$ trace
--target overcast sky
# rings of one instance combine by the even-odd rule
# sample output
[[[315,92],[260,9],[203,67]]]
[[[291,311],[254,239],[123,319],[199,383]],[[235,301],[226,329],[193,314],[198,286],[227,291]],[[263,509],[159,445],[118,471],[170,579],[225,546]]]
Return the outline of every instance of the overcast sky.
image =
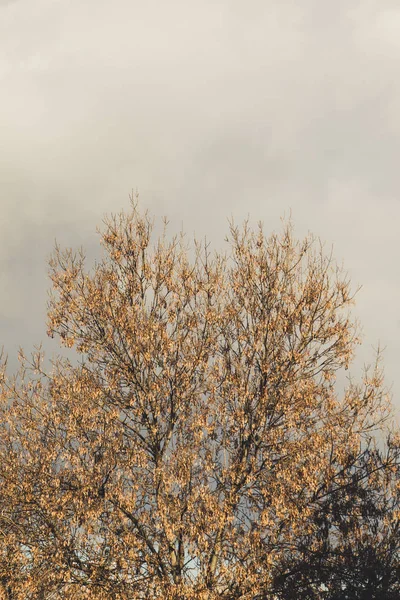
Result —
[[[218,248],[227,230],[227,218],[263,220],[266,232],[281,228],[280,218],[291,210],[296,234],[301,237],[309,230],[334,247],[334,256],[347,268],[354,286],[362,285],[355,311],[364,328],[364,343],[357,365],[370,360],[379,341],[385,348],[386,382],[393,386],[394,402],[400,410],[400,280],[399,257],[400,190],[400,5],[398,0],[145,0],[0,0],[0,336],[13,364],[19,345],[29,350],[46,337],[47,262],[56,238],[62,245],[77,246],[83,244],[94,257],[98,241],[95,229],[106,213],[128,207],[131,188],[139,190],[142,207],[147,207],[157,216],[168,215],[173,226],[210,239]],[[49,352],[58,351],[55,340],[44,345]]]

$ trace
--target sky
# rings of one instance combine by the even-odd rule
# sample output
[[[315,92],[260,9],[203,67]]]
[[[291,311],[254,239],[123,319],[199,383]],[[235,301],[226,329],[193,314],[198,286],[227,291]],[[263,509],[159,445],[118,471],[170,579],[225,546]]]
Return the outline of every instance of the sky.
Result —
[[[29,353],[42,340],[47,353],[58,352],[57,341],[46,340],[47,264],[56,239],[62,246],[85,247],[90,258],[98,255],[97,227],[107,213],[128,209],[131,190],[139,190],[141,206],[157,217],[168,216],[173,230],[183,228],[189,236],[207,236],[215,248],[222,248],[230,217],[239,223],[249,216],[251,224],[262,220],[267,233],[281,229],[280,218],[291,213],[295,233],[300,239],[309,231],[320,237],[349,274],[354,289],[361,285],[353,313],[363,327],[363,345],[358,351],[354,372],[357,377],[363,364],[372,362],[377,344],[384,348],[386,383],[392,389],[394,405],[400,414],[400,276],[399,261],[400,187],[400,77],[400,3],[387,0],[145,0],[0,0],[0,343],[8,353],[11,368],[20,345]]]

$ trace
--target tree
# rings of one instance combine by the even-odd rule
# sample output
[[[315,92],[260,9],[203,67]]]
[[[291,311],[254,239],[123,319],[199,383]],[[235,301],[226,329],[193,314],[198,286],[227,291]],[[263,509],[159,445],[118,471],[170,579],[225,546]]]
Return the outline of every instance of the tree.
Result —
[[[398,498],[399,436],[390,430],[390,405],[379,364],[340,394],[335,385],[337,371],[349,368],[359,337],[348,310],[353,301],[349,281],[312,235],[298,243],[288,222],[281,235],[265,236],[261,225],[255,233],[247,226],[230,226],[230,252],[211,254],[207,245],[195,242],[193,257],[182,236],[168,241],[166,222],[161,236],[153,241],[153,223],[148,214],[141,214],[133,198],[130,212],[106,219],[101,239],[105,254],[92,270],[86,270],[84,253],[56,248],[49,267],[53,287],[48,314],[49,333],[82,355],[79,363],[57,358],[50,373],[43,370],[40,349],[29,361],[21,354],[21,370],[14,379],[2,373],[0,434],[1,542],[0,588],[4,598],[81,599],[220,599],[336,598],[353,588],[358,599],[367,580],[362,568],[366,547],[377,550],[369,563],[382,565],[387,600],[397,584],[392,575],[398,570]],[[351,589],[346,561],[350,555],[358,566]],[[373,539],[382,535],[382,553]]]
[[[275,576],[274,584],[275,596],[287,600],[310,600],[314,598],[334,600],[397,600],[400,596],[400,571],[399,556],[400,552],[399,517],[400,500],[399,473],[399,444],[393,445],[389,437],[386,446],[385,455],[377,449],[365,448],[357,455],[349,456],[349,460],[342,473],[337,472],[337,482],[330,481],[327,487],[317,492],[320,500],[314,503],[315,511],[312,518],[315,530],[299,536],[295,548],[291,548]]]

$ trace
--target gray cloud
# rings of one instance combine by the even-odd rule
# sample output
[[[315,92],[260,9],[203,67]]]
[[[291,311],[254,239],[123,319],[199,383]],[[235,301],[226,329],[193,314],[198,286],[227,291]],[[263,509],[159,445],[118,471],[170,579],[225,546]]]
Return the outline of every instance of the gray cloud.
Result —
[[[162,1],[62,2],[21,0],[0,4],[0,72],[2,92],[0,99],[0,183],[1,333],[7,347],[29,344],[43,338],[46,295],[46,260],[56,236],[64,245],[85,244],[93,255],[97,241],[94,230],[104,213],[127,207],[130,188],[139,188],[143,204],[158,214],[168,214],[174,227],[207,236],[219,245],[227,228],[227,218],[263,220],[267,231],[280,227],[279,217],[290,209],[299,236],[311,230],[334,246],[334,254],[348,268],[353,282],[363,284],[355,311],[364,325],[366,347],[360,352],[360,361],[368,359],[379,338],[386,349],[386,371],[400,407],[397,363],[400,351],[398,244],[400,122],[399,111],[400,9],[396,1],[288,1]]]

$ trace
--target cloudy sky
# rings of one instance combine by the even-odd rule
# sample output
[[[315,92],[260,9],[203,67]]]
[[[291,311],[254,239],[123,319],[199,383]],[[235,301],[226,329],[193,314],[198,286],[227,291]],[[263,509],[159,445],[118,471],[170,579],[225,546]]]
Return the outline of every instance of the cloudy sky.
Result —
[[[156,215],[168,215],[173,226],[210,239],[218,248],[227,230],[227,218],[263,220],[267,232],[280,229],[280,218],[291,210],[297,236],[303,236],[309,230],[321,237],[348,271],[354,286],[362,285],[355,311],[364,328],[364,345],[358,356],[359,365],[370,360],[378,343],[385,347],[386,383],[393,386],[394,402],[400,410],[400,282],[399,255],[400,191],[400,3],[396,0],[145,0],[0,0],[0,342],[8,351],[12,365],[19,345],[29,350],[46,337],[47,262],[56,238],[62,245],[77,246],[83,244],[94,257],[98,241],[95,229],[106,213],[128,207],[131,188],[139,190],[142,207],[147,207]],[[49,352],[57,351],[56,341],[44,343]]]

